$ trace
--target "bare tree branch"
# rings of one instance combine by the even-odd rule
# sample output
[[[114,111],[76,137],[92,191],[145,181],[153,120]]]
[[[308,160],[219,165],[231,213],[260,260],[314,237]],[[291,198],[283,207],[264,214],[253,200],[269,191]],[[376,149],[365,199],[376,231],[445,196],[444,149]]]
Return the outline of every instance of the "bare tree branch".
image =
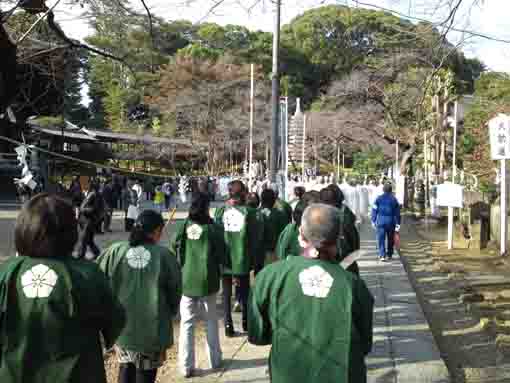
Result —
[[[152,15],[145,1],[146,0],[140,0],[144,7],[146,11],[148,17],[149,25],[149,32],[151,41],[152,49],[150,57],[151,57],[151,72],[153,73],[155,72],[154,63],[154,56],[155,42],[155,38],[153,28],[153,20]]]
[[[58,25],[55,21],[54,14],[55,13],[51,12],[47,15],[48,25],[53,32],[60,38],[68,44],[73,48],[84,49],[96,54],[119,62],[127,67],[131,71],[133,76],[136,82],[136,73],[132,67],[125,59],[106,52],[82,43],[76,40],[69,38],[65,33]]]
[[[368,3],[359,2],[357,3],[361,5],[369,8],[373,8],[377,9],[397,15],[406,19],[410,19],[436,25],[441,25],[441,23],[434,22],[426,19],[407,15],[392,9]],[[510,44],[510,40],[498,37],[493,36],[476,31],[469,30],[465,29],[452,27],[450,30],[453,31],[467,34],[471,36],[502,43]]]

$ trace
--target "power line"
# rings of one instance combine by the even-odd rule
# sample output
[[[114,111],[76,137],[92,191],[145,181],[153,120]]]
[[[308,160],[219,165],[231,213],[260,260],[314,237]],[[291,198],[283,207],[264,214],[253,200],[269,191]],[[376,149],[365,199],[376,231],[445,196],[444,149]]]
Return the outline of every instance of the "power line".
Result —
[[[357,1],[357,4],[361,5],[368,8],[373,8],[377,9],[397,15],[405,19],[409,19],[423,22],[430,23],[436,25],[440,25],[441,23],[431,21],[426,19],[408,15],[404,13],[388,8],[372,4]],[[458,28],[452,27],[451,26],[450,30],[461,33],[465,33],[475,37],[483,38],[484,39],[507,44],[510,44],[510,40],[488,35],[480,32]]]

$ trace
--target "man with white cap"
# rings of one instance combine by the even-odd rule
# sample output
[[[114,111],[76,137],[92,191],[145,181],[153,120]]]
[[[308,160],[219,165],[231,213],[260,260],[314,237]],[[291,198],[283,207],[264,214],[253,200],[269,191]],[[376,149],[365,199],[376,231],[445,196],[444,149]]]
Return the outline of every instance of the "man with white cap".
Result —
[[[257,277],[249,305],[248,333],[250,342],[257,345],[272,345],[269,362],[272,383],[305,382],[366,383],[367,373],[364,357],[370,352],[372,345],[373,298],[362,280],[337,264],[337,241],[340,231],[338,208],[322,204],[312,204],[304,212],[300,229],[300,241],[305,250],[303,256],[292,257],[265,267]]]

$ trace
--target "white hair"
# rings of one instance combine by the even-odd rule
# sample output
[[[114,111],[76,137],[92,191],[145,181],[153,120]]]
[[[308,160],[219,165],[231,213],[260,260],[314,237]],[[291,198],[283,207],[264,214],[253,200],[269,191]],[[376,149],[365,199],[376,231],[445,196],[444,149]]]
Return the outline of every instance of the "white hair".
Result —
[[[301,224],[302,233],[305,239],[313,245],[316,249],[320,249],[326,243],[330,243],[336,241],[340,234],[340,228],[339,209],[329,205],[318,203],[316,204],[312,204],[306,208],[303,214]]]

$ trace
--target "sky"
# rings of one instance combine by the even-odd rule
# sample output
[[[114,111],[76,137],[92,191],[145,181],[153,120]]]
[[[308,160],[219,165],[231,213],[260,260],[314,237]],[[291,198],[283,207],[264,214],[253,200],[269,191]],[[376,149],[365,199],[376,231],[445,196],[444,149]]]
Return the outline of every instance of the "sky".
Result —
[[[153,14],[168,20],[186,19],[196,23],[203,22],[215,22],[222,25],[231,24],[243,25],[250,29],[272,31],[274,23],[274,3],[270,0],[223,0],[211,13],[210,10],[219,0],[145,0]],[[370,4],[393,10],[412,17],[438,22],[445,19],[450,11],[449,0],[304,0],[282,0],[281,21],[282,25],[288,23],[297,16],[310,9],[329,4],[339,4],[369,8]],[[510,0],[464,0],[463,5],[457,14],[454,28],[475,31],[482,34],[510,41]],[[476,57],[482,60],[490,70],[510,72],[510,44],[472,37],[467,39],[465,34],[450,31],[447,38],[455,45],[463,40],[462,49],[467,57]],[[77,5],[71,6],[64,1],[55,8],[55,14],[68,35],[80,40],[91,33],[86,20],[79,17],[83,10]],[[137,0],[129,0],[135,10],[143,10],[141,2]]]

